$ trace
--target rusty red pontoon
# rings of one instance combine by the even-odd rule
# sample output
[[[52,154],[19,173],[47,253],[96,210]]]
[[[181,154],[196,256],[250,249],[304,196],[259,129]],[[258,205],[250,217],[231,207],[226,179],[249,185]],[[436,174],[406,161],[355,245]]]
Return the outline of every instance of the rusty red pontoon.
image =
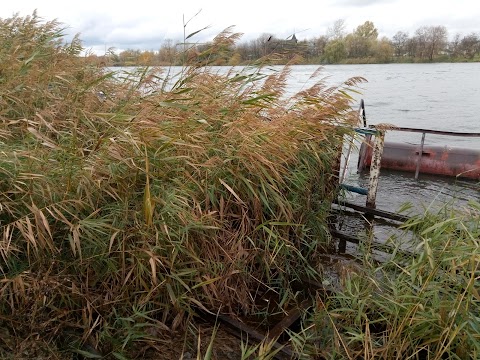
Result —
[[[385,142],[381,159],[381,168],[393,170],[411,172],[415,173],[417,178],[419,173],[466,178],[480,180],[480,150],[445,146],[424,146],[425,134],[450,135],[455,136],[480,137],[480,133],[466,133],[410,128],[393,128],[388,131],[405,131],[422,133],[422,140],[420,145],[415,145],[393,142]],[[373,147],[371,136],[367,136],[361,146],[358,167],[359,171],[370,167],[373,151]]]

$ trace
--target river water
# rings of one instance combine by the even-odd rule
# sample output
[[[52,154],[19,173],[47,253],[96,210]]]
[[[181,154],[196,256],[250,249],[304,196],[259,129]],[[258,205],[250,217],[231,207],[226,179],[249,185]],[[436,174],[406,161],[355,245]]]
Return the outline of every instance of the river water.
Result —
[[[366,106],[368,124],[387,123],[405,127],[430,128],[439,130],[471,132],[480,132],[480,63],[441,63],[437,64],[386,64],[364,65],[330,65],[324,66],[322,71],[328,84],[338,84],[350,77],[361,76],[368,81],[360,85],[358,90],[362,93],[354,96],[358,99],[363,98]],[[291,90],[295,91],[307,85],[314,80],[308,78],[317,67],[313,66],[295,66],[290,81]],[[473,146],[480,149],[480,141],[467,138],[446,139],[442,136],[429,135],[426,140],[426,144],[440,144],[454,141],[457,146],[468,147]],[[415,141],[419,134],[392,133],[389,139],[396,140]]]
[[[323,67],[322,73],[327,84],[338,85],[350,77],[361,76],[368,81],[359,86],[360,94],[354,94],[356,101],[364,100],[368,124],[389,123],[397,126],[463,132],[480,132],[480,63],[458,63],[452,64],[442,63],[440,64],[392,64],[358,65],[328,65]],[[413,174],[381,170],[377,196],[377,208],[390,211],[397,211],[404,203],[410,203],[417,212],[430,208],[439,208],[445,203],[462,206],[471,199],[480,201],[480,183],[422,174],[416,181]],[[480,139],[426,134],[425,144],[480,149]],[[294,66],[289,83],[289,90],[293,93],[310,85],[314,80],[309,78],[318,66]],[[368,188],[368,173],[357,174],[356,169],[357,152],[350,159],[345,183],[356,186]],[[398,141],[410,144],[420,144],[422,134],[387,131],[385,141]],[[365,196],[347,193],[347,199],[361,205],[365,205]]]
[[[388,123],[396,126],[462,132],[480,132],[480,63],[473,63],[443,64],[393,64],[371,65],[330,65],[324,67],[322,73],[327,84],[338,85],[347,78],[361,76],[368,81],[360,85],[360,94],[353,94],[358,106],[360,99],[364,100],[368,124]],[[418,180],[414,180],[414,174],[388,171],[383,169],[380,176],[376,202],[378,209],[396,212],[406,204],[410,204],[411,209],[403,214],[409,215],[422,213],[427,210],[436,211],[446,204],[458,208],[465,207],[469,200],[480,201],[480,182],[421,174]],[[395,235],[395,243],[401,242],[406,250],[410,248],[410,233],[401,234],[395,228],[378,221],[367,221],[357,216],[345,216],[340,218],[336,226],[338,230],[361,238],[373,236],[377,243],[386,243],[391,235]],[[425,145],[436,145],[480,149],[480,138],[454,137],[426,134]],[[314,81],[310,77],[317,66],[295,66],[292,70],[292,76],[289,82],[289,90],[293,93],[307,87]],[[368,189],[369,177],[368,171],[358,174],[356,170],[358,151],[354,151],[349,162],[347,175],[343,183]],[[420,144],[422,134],[387,131],[385,141],[403,142],[410,144]],[[366,196],[345,192],[346,201],[365,206]],[[338,248],[340,252],[354,255],[359,252],[355,244],[340,242]],[[373,254],[378,260],[386,259],[385,252],[373,250]],[[355,150],[360,146],[357,140]],[[341,166],[345,165],[344,157]]]

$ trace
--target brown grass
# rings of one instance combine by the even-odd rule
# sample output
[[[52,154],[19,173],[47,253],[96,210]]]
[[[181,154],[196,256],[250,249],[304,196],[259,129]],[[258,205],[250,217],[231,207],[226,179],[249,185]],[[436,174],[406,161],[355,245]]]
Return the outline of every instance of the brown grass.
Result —
[[[0,242],[0,297],[6,300],[0,305],[0,323],[9,335],[0,348],[10,352],[32,337],[52,346],[80,351],[93,347],[105,354],[125,354],[136,344],[155,344],[163,335],[186,326],[197,308],[240,314],[255,312],[255,297],[267,289],[289,295],[292,280],[317,274],[308,261],[330,244],[325,220],[334,191],[331,185],[333,170],[344,128],[356,115],[350,109],[350,99],[345,92],[362,79],[353,79],[340,89],[327,87],[322,82],[288,99],[283,97],[290,67],[264,77],[262,68],[246,69],[241,74],[217,75],[204,65],[227,44],[239,38],[228,30],[217,37],[209,51],[191,59],[174,84],[166,69],[137,69],[116,75],[81,58],[79,39],[65,45],[57,22],[44,22],[35,15],[1,20],[0,139],[3,143],[0,170],[1,237]]]

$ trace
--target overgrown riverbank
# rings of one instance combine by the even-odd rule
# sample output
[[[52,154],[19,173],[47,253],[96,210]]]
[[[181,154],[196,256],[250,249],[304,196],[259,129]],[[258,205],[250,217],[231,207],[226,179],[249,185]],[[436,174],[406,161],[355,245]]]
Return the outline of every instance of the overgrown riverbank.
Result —
[[[256,294],[269,288],[281,293],[289,302],[294,300],[290,282],[299,277],[314,275],[315,271],[307,264],[330,244],[325,220],[334,191],[332,171],[343,132],[341,125],[353,119],[348,96],[342,91],[355,84],[354,79],[342,89],[326,88],[320,83],[288,100],[282,97],[289,68],[265,78],[258,67],[246,73],[221,76],[209,72],[201,59],[192,58],[181,74],[166,74],[151,68],[120,74],[107,73],[78,56],[81,47],[77,39],[65,46],[57,23],[41,23],[36,16],[3,20],[1,27],[3,42],[1,95],[2,137],[1,193],[2,215],[2,298],[7,299],[1,306],[3,328],[16,339],[10,351],[34,334],[38,341],[80,348],[87,340],[104,353],[130,353],[135,344],[150,343],[158,335],[186,328],[195,308],[246,314],[253,312]],[[219,52],[225,44],[235,41],[237,34],[220,33],[210,52]]]
[[[351,79],[338,88],[328,88],[321,82],[289,98],[283,97],[289,68],[265,77],[261,67],[246,69],[244,73],[221,75],[208,72],[209,54],[218,54],[239,37],[229,32],[220,34],[206,54],[191,58],[179,75],[146,68],[130,73],[111,73],[79,56],[82,47],[78,39],[64,45],[60,24],[44,22],[36,17],[1,19],[0,123],[0,256],[0,358],[122,358],[171,356],[158,351],[173,338],[182,340],[180,354],[198,352],[193,340],[201,333],[193,316],[198,309],[237,315],[259,315],[258,299],[269,290],[282,300],[267,312],[280,313],[300,299],[293,285],[296,280],[312,279],[322,283],[324,270],[317,259],[332,245],[327,223],[331,201],[336,195],[334,170],[343,135],[356,119],[348,93],[363,79]],[[433,357],[448,353],[473,357],[479,354],[478,331],[478,204],[474,204],[466,218],[418,219],[411,224],[418,230],[419,256],[413,259],[393,259],[383,266],[371,262],[366,251],[360,267],[345,270],[339,291],[327,298],[318,296],[315,308],[306,312],[298,333],[290,333],[290,344],[301,358]],[[271,352],[264,347],[245,347],[241,353],[266,360]],[[208,350],[199,349],[198,356],[208,358]]]

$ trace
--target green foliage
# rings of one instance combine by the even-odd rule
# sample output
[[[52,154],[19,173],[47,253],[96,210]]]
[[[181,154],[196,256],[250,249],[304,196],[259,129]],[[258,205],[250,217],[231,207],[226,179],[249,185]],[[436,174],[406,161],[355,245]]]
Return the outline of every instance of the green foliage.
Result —
[[[335,40],[328,43],[325,48],[324,57],[328,64],[329,63],[338,63],[345,59],[347,56],[347,51],[345,41],[342,39],[338,39],[340,40]]]
[[[401,244],[393,237],[390,244],[397,248],[396,254],[381,265],[372,261],[371,253],[365,253],[362,259],[362,268],[344,268],[340,291],[322,302],[321,310],[315,312],[313,320],[314,333],[324,340],[321,347],[324,354],[341,353],[346,358],[366,358],[389,359],[393,358],[478,359],[480,352],[480,297],[478,292],[480,271],[479,243],[480,233],[480,204],[474,202],[463,212],[454,212],[445,208],[435,214],[429,213],[412,219],[403,226],[405,230],[413,231],[415,236],[410,245],[414,248],[414,257],[407,257],[400,250]]]
[[[367,21],[363,24],[358,26],[355,31],[353,35],[367,39],[377,39],[378,35],[378,31],[375,27],[373,23],[371,21]]]

